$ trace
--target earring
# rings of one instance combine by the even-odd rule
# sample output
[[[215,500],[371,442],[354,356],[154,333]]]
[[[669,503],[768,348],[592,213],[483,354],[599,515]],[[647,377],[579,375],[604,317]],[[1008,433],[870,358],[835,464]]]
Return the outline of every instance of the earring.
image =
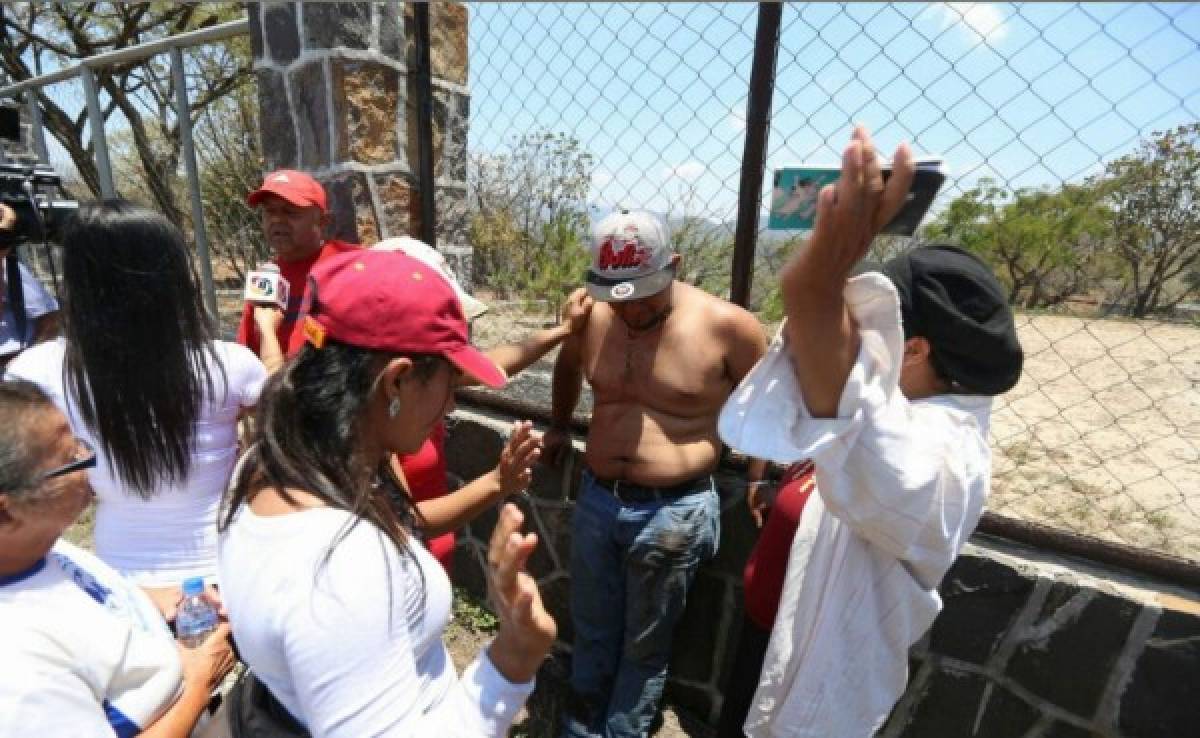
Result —
[[[397,417],[401,408],[401,403],[399,398],[393,398],[388,407],[388,417],[393,419]]]

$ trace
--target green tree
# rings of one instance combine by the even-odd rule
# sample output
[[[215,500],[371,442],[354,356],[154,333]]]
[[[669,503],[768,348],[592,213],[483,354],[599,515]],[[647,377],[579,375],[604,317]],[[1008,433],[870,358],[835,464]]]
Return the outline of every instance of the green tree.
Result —
[[[477,281],[500,294],[547,300],[554,307],[581,280],[588,263],[587,239],[589,226],[588,199],[593,158],[574,137],[561,133],[538,131],[517,137],[506,153],[472,155],[468,172],[469,234],[475,250],[474,271]]]
[[[924,231],[924,238],[954,242],[980,255],[994,265],[1009,290],[1009,302],[1031,308],[1055,305],[1089,286],[1095,279],[1108,228],[1109,217],[1094,186],[1066,184],[1057,190],[1025,188],[1011,192],[987,179],[954,200]]]
[[[1112,212],[1113,223],[1112,238],[1116,251],[1128,268],[1129,315],[1139,317],[1170,308],[1197,292],[1197,281],[1188,279],[1200,263],[1200,209],[1197,205],[1197,193],[1200,188],[1200,123],[1192,123],[1162,132],[1157,132],[1134,152],[1110,162],[1097,186]]]
[[[698,206],[698,195],[694,184],[685,182],[680,188],[676,197],[669,206],[666,218],[673,251],[681,255],[677,278],[681,281],[691,284],[719,297],[729,298],[731,286],[731,272],[734,244],[732,231],[727,224],[716,222],[702,215],[702,208]]]

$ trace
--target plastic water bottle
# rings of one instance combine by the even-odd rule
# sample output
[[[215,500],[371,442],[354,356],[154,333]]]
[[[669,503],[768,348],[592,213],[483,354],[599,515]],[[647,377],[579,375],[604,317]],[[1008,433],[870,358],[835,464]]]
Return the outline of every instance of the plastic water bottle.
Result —
[[[193,648],[201,644],[218,625],[218,611],[203,595],[205,585],[202,577],[192,577],[183,582],[184,601],[180,604],[176,617],[176,633],[179,640],[185,647]]]

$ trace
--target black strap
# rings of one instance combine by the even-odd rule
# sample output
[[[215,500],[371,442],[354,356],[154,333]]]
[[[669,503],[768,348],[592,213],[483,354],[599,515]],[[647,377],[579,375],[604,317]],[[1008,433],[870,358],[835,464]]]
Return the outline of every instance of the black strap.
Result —
[[[247,669],[228,694],[229,706],[227,712],[231,738],[310,738],[310,733],[279,703],[266,686]]]

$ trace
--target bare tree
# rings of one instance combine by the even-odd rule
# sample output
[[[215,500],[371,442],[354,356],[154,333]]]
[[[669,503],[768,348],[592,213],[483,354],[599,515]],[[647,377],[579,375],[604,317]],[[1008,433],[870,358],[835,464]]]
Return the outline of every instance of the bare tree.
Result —
[[[216,24],[241,14],[241,5],[214,3],[37,2],[0,5],[0,66],[14,83],[31,78],[50,68],[69,66],[94,55]],[[159,58],[122,63],[95,70],[97,85],[102,94],[102,111],[105,122],[118,110],[128,123],[130,139],[139,161],[145,187],[163,213],[181,225],[184,220],[173,183],[180,163],[180,131],[173,107],[174,93],[168,58]],[[237,43],[194,49],[189,55],[188,72],[197,88],[191,96],[189,113],[194,121],[210,103],[238,87],[250,71],[250,54]],[[93,195],[100,194],[99,174],[94,163],[93,131],[85,144],[86,108],[72,113],[40,89],[35,93],[47,129],[69,154],[81,178]]]

